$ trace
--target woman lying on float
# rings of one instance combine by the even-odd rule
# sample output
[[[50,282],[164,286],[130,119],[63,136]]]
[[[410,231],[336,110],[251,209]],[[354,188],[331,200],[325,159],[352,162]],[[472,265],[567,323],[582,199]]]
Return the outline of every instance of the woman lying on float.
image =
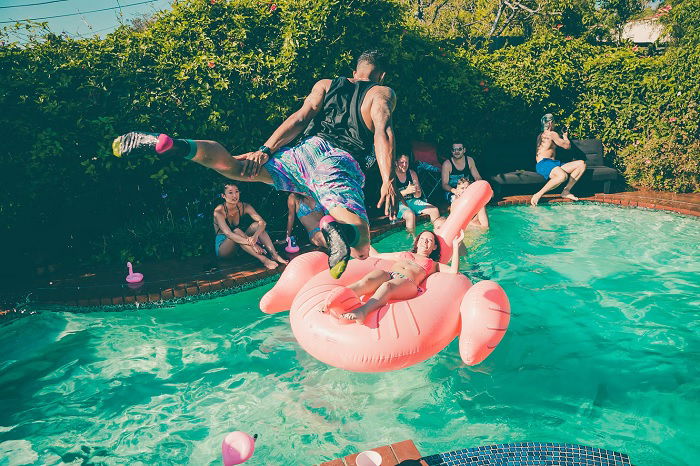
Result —
[[[323,252],[315,251],[300,255],[290,262],[276,284],[261,298],[260,307],[263,312],[272,314],[290,310],[289,320],[293,334],[299,343],[310,355],[327,364],[347,370],[363,372],[380,372],[401,369],[423,361],[438,353],[458,336],[460,356],[467,365],[474,365],[483,361],[502,340],[510,321],[510,305],[505,291],[494,281],[484,280],[474,284],[463,274],[440,272],[449,258],[453,258],[449,271],[456,271],[459,256],[454,253],[462,232],[477,213],[489,200],[493,193],[487,181],[476,181],[455,203],[449,216],[436,234],[440,245],[438,251],[434,235],[425,232],[420,236],[413,253],[406,252],[350,261],[342,277],[335,279],[328,273],[328,258]],[[364,325],[343,325],[360,320]],[[386,296],[387,288],[392,288],[393,297]],[[399,261],[384,258],[395,257]]]
[[[338,318],[340,324],[363,323],[366,316],[372,312],[379,309],[391,300],[407,300],[416,297],[420,292],[419,285],[429,276],[436,272],[458,273],[460,244],[464,237],[464,231],[452,241],[451,265],[440,264],[440,244],[437,235],[431,231],[423,231],[415,240],[411,251],[379,254],[373,248],[369,256],[395,261],[389,271],[378,269],[372,270],[359,280],[345,287],[339,287],[329,294],[324,307],[325,311]],[[360,297],[372,295],[363,305]]]

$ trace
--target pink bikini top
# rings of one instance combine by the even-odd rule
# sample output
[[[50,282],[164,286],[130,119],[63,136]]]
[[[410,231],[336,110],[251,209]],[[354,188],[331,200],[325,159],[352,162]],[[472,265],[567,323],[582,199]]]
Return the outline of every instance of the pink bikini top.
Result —
[[[410,252],[404,251],[398,256],[401,258],[415,263],[424,269],[427,274],[429,274],[433,271],[434,265],[434,261],[430,258],[418,255]]]

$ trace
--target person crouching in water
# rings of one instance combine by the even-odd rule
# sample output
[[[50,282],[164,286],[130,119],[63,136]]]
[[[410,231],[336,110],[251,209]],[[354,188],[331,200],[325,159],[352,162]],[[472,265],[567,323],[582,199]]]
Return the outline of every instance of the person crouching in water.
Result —
[[[438,271],[457,274],[459,266],[459,246],[464,236],[464,231],[452,242],[453,252],[450,266],[438,262],[440,257],[440,245],[436,234],[431,231],[424,231],[415,240],[411,251],[375,254],[371,249],[371,256],[396,261],[388,271],[376,269],[370,272],[358,281],[346,287],[340,287],[328,294],[324,310],[337,318],[340,324],[362,323],[369,314],[385,305],[390,300],[405,300],[415,298],[419,292],[419,285],[429,276]],[[363,305],[360,300],[360,296],[372,294],[371,298]]]
[[[468,227],[477,227],[486,230],[489,228],[489,221],[485,206],[480,208],[475,217],[469,222]],[[460,197],[465,193],[467,188],[471,184],[467,178],[462,178],[458,181],[455,194],[452,197],[452,202],[456,201]],[[437,231],[438,225],[437,219],[433,221],[434,231]],[[449,208],[451,212],[452,203]]]
[[[240,192],[237,185],[228,183],[224,187],[224,191],[221,195],[225,202],[214,209],[215,249],[216,256],[222,258],[232,256],[240,248],[257,259],[268,269],[275,269],[279,263],[286,264],[286,260],[281,257],[274,247],[268,234],[265,230],[266,223],[251,205],[240,201]],[[273,260],[268,259],[258,241],[260,241],[271,255]]]

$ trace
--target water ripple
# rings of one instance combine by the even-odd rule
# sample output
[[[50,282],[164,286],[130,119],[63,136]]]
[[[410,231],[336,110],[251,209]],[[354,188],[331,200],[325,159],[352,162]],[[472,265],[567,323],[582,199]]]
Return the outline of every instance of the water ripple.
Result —
[[[580,443],[627,452],[637,465],[692,464],[700,455],[696,439],[700,431],[695,414],[700,411],[700,323],[696,318],[700,303],[700,231],[697,220],[666,213],[592,205],[499,208],[491,211],[492,229],[484,236],[471,232],[461,270],[473,280],[494,279],[505,288],[511,300],[513,316],[506,338],[490,358],[476,368],[462,365],[456,340],[437,356],[405,370],[381,374],[357,374],[329,367],[307,355],[293,339],[286,314],[262,315],[256,306],[266,287],[210,300],[136,312],[75,314],[43,311],[0,327],[0,349],[5,357],[0,364],[0,456],[11,464],[76,462],[115,464],[219,464],[220,441],[226,432],[238,429],[260,434],[252,464],[309,464],[412,437],[424,454],[500,442],[533,441]],[[411,246],[405,234],[383,238],[376,248],[386,251]]]

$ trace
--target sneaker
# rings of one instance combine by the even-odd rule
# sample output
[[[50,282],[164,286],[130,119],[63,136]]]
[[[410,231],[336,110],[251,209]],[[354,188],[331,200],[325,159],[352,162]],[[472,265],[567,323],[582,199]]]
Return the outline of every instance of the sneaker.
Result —
[[[333,221],[324,224],[321,228],[321,232],[326,240],[330,253],[328,257],[328,267],[333,278],[340,278],[348,264],[350,260],[350,247],[342,232],[338,226],[338,222]]]
[[[333,220],[328,222],[321,222],[321,231],[330,250],[328,263],[331,276],[336,279],[340,277],[344,272],[350,259],[351,253],[350,247],[341,230],[337,221]]]
[[[157,154],[163,152],[163,146],[169,142],[172,147],[172,141],[169,136],[163,134],[139,132],[129,132],[114,139],[112,146],[113,154],[117,157],[133,155]]]

